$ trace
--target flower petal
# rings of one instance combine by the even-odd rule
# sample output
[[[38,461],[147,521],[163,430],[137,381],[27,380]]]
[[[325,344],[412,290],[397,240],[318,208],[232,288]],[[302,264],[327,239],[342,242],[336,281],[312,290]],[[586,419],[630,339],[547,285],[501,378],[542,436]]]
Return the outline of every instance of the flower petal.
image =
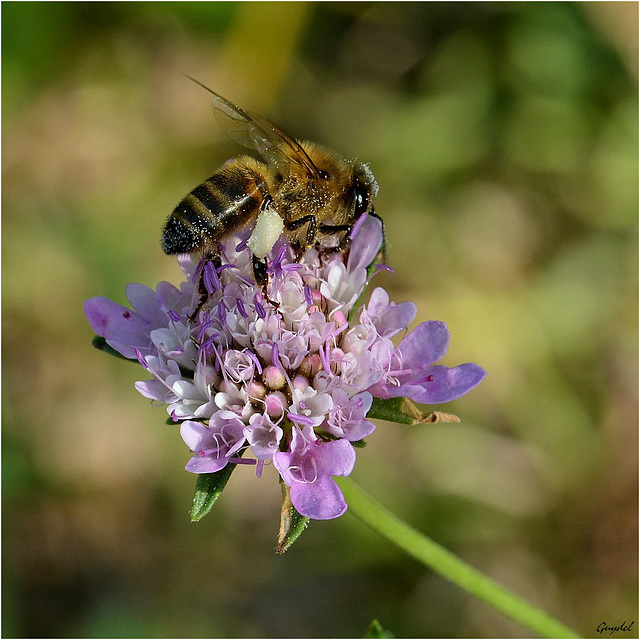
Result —
[[[348,440],[342,439],[334,441],[327,442],[317,446],[318,450],[317,456],[321,458],[321,463],[323,472],[331,476],[339,475],[342,476],[347,476],[352,472],[356,459],[356,455],[354,447]]]
[[[449,342],[449,333],[446,323],[438,321],[428,321],[420,324],[407,336],[401,341],[394,355],[400,358],[401,368],[417,370],[422,369],[438,361],[445,355]]]
[[[301,515],[315,519],[323,520],[336,518],[344,514],[347,508],[342,492],[333,479],[328,476],[322,476],[316,482],[307,484],[296,483],[291,487],[290,494],[292,503]]]
[[[185,443],[191,451],[199,451],[211,446],[212,440],[212,432],[207,426],[199,422],[187,420],[182,423],[180,427],[180,433]]]
[[[352,242],[349,254],[348,263],[348,269],[351,273],[359,268],[367,268],[373,261],[380,250],[383,241],[382,222],[373,216],[368,215],[358,230]]]
[[[486,372],[480,367],[473,363],[467,363],[451,368],[441,365],[432,366],[428,368],[428,379],[421,383],[422,392],[409,396],[414,401],[426,404],[438,404],[454,400],[465,394],[479,384],[486,377]]]
[[[149,335],[138,326],[134,320],[134,312],[127,308],[103,297],[95,297],[84,301],[84,311],[90,325],[95,332],[106,339],[108,344],[127,358],[136,358],[136,348],[148,348],[150,342]]]
[[[219,458],[215,458],[211,456],[206,456],[194,455],[189,461],[185,467],[186,470],[192,473],[200,474],[209,473],[214,473],[225,467],[228,463],[228,458],[224,457]]]

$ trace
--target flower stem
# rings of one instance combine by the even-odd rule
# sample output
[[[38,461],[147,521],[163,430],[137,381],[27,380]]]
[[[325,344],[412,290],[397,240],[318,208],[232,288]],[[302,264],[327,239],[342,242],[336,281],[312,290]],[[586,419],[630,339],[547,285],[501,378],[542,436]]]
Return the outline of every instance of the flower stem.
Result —
[[[345,477],[334,477],[342,490],[351,512],[381,535],[397,545],[422,563],[512,619],[522,624],[543,637],[552,638],[578,638],[578,634],[543,612],[513,594],[463,561],[454,554],[402,521],[378,504],[350,479]]]

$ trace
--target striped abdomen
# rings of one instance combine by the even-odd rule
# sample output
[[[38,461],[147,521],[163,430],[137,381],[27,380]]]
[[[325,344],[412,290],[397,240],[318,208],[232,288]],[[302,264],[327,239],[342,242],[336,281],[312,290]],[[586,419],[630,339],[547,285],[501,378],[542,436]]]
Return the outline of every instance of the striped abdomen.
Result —
[[[227,235],[251,220],[256,218],[267,191],[265,180],[257,170],[248,166],[244,162],[232,160],[228,162],[210,178],[194,189],[177,205],[167,220],[162,237],[162,249],[168,254],[192,253],[198,251],[216,251],[216,245]]]

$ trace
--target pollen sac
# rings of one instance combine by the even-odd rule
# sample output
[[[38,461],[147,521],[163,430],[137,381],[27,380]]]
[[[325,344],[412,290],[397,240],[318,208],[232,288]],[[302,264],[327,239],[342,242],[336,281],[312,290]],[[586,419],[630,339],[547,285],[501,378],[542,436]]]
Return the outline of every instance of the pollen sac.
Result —
[[[253,232],[247,243],[248,247],[256,257],[263,259],[272,248],[284,230],[284,223],[281,217],[276,211],[269,207],[263,210],[259,215]]]

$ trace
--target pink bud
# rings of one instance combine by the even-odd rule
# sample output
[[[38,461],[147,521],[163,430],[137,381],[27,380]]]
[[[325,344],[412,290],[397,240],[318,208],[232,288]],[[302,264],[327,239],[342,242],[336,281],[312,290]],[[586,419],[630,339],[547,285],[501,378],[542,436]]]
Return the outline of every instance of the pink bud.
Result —
[[[283,393],[279,391],[276,391],[268,394],[265,398],[266,411],[269,416],[274,417],[279,417],[283,414],[287,407],[287,400]]]
[[[286,383],[286,379],[284,374],[278,367],[271,365],[264,370],[263,377],[264,382],[267,388],[274,390],[282,389]]]

